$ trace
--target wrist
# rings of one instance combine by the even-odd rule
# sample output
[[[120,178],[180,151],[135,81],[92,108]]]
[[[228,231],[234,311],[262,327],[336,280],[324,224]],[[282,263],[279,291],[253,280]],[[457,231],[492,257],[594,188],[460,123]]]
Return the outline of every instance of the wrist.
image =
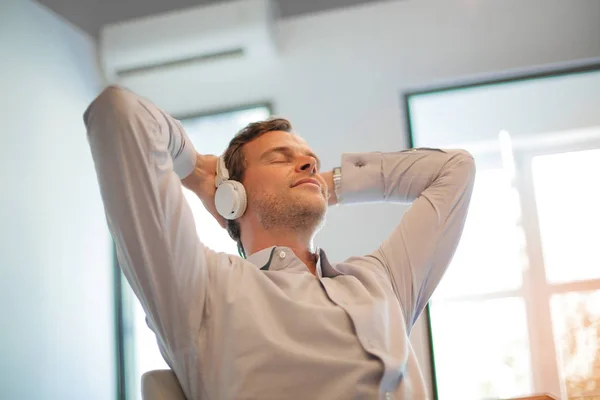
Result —
[[[337,167],[333,169],[332,177],[334,192],[336,200],[336,203],[341,203],[342,201],[341,186],[341,167]]]
[[[208,161],[206,156],[196,153],[196,159],[195,157],[194,167],[190,174],[181,180],[183,185],[190,190],[197,194],[198,194],[198,190],[206,179],[208,175],[207,171],[207,167]]]
[[[173,163],[173,168],[175,172],[179,177],[182,180],[194,173],[195,165],[197,161],[197,152],[189,139],[186,140],[185,136],[178,136],[172,133],[171,138],[174,142],[174,147],[178,148],[178,141],[181,141],[182,150],[178,154],[171,150],[171,155]]]

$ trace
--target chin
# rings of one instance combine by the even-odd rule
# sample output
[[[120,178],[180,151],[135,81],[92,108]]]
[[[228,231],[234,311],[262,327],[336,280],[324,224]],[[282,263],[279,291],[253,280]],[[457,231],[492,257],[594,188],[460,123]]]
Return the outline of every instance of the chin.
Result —
[[[325,212],[328,204],[326,200],[323,196],[310,196],[312,197],[308,198],[299,199],[293,203],[300,204],[304,204],[308,207],[315,210],[316,211],[321,210]]]
[[[253,204],[257,213],[260,222],[264,228],[268,229],[276,227],[293,227],[300,231],[306,232],[307,230],[316,231],[323,225],[327,208],[327,202],[321,193],[306,193],[300,192],[289,194],[289,191],[278,196],[273,194],[263,193],[257,196],[249,196],[249,204]]]

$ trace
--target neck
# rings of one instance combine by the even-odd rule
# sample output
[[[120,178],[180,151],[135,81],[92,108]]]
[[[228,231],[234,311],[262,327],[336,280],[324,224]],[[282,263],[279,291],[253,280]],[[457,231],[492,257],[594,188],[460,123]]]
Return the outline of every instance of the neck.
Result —
[[[253,230],[242,229],[241,236],[246,254],[250,255],[263,249],[274,246],[289,247],[294,253],[308,268],[313,275],[316,275],[316,264],[317,258],[313,250],[312,239],[313,235],[309,233],[301,233],[287,229],[279,228],[271,228],[268,230],[258,228]]]

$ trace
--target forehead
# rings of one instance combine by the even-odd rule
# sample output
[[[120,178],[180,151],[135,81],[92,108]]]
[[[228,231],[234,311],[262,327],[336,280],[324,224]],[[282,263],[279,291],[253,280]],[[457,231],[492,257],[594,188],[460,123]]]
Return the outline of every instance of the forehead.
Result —
[[[299,136],[295,134],[283,131],[271,131],[273,132],[268,132],[262,135],[245,145],[245,155],[248,160],[257,159],[264,153],[274,148],[281,147],[288,147],[295,151],[304,153],[311,150],[307,142]]]

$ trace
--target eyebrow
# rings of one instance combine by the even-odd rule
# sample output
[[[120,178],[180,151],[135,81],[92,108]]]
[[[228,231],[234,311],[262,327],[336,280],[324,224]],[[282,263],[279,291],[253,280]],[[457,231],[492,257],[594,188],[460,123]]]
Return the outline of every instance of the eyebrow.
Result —
[[[286,155],[291,155],[293,154],[293,150],[289,147],[285,146],[280,146],[268,150],[261,155],[260,158],[262,160],[266,159],[269,156],[274,153],[280,153]],[[313,152],[309,150],[303,153],[316,159],[317,165],[317,169],[320,170],[321,165],[321,161],[317,155]]]

